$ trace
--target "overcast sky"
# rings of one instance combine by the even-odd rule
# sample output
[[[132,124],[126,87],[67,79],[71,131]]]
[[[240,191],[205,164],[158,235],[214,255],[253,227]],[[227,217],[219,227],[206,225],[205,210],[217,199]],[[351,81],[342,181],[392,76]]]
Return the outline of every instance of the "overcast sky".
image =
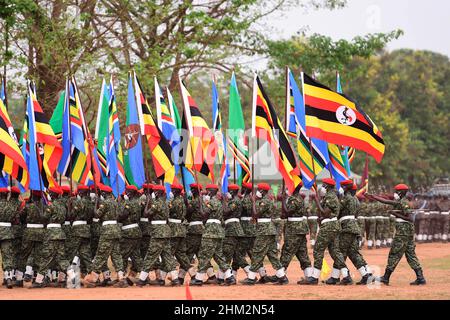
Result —
[[[348,5],[344,9],[329,11],[331,10],[307,11],[301,8],[291,10],[282,17],[271,16],[269,24],[277,30],[273,37],[288,38],[306,25],[310,26],[307,34],[318,33],[330,36],[334,39],[350,39],[357,35],[380,32],[387,32],[397,29],[402,29],[405,33],[401,38],[389,44],[387,48],[391,50],[401,48],[424,49],[435,51],[450,56],[450,1],[443,0],[348,0]]]

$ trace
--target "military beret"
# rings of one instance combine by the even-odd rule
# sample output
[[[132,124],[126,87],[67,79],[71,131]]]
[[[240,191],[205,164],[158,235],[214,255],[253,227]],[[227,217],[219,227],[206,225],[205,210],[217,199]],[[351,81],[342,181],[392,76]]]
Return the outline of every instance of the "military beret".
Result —
[[[9,189],[7,188],[0,188],[0,193],[9,193]]]
[[[11,188],[11,193],[21,194],[21,192],[19,188],[15,186]]]
[[[63,193],[69,194],[70,192],[70,186],[61,186],[61,191],[62,189]]]
[[[326,178],[322,180],[323,183],[331,186],[335,186],[336,184],[335,180],[334,180],[330,178]]]
[[[259,183],[257,187],[258,189],[268,191],[271,189],[270,185],[266,183]]]
[[[251,183],[243,182],[242,184],[242,188],[249,189],[247,190],[251,190],[253,189],[253,185]]]
[[[63,194],[63,193],[62,189],[58,186],[54,186],[50,188],[49,187],[49,191],[57,194],[61,194],[59,195]]]
[[[353,185],[353,180],[349,179],[347,180],[345,180],[340,183],[341,185],[342,186],[346,186]]]
[[[138,188],[136,186],[132,185],[127,185],[126,188],[126,190],[137,191],[138,191]]]
[[[150,190],[152,190],[154,186],[154,185],[149,183],[147,184],[143,184],[143,189]]]
[[[163,185],[155,184],[157,185],[153,185],[153,190],[156,191],[164,191],[165,193],[165,187]]]
[[[210,189],[217,190],[219,189],[217,185],[215,184],[210,184],[206,185],[205,189]]]
[[[183,190],[183,186],[180,184],[172,184],[171,187],[171,189]]]
[[[42,191],[38,190],[32,190],[32,194],[35,195],[39,196],[42,195]]]
[[[351,189],[352,190],[357,190],[358,189],[356,184],[354,182]]]
[[[85,185],[83,185],[81,184],[77,186],[77,190],[82,191],[90,190],[89,189],[89,187]]]
[[[112,192],[112,188],[103,184],[99,184],[97,185],[99,189],[103,192],[108,192],[108,193]]]
[[[409,190],[409,187],[405,184],[399,184],[395,186],[394,189],[394,190],[398,191]]]
[[[190,188],[194,189],[198,189],[202,190],[203,186],[201,184],[197,183],[192,183],[191,185],[190,183]]]
[[[228,190],[239,190],[239,186],[235,184],[232,184],[228,185]]]

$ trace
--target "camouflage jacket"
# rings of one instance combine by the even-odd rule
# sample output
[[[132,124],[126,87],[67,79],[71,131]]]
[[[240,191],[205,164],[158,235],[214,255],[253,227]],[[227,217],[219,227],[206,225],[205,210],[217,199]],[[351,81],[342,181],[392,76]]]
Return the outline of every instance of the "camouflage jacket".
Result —
[[[193,198],[188,200],[187,214],[188,222],[201,221],[203,221],[203,217],[200,211],[199,199],[197,198]],[[190,234],[201,234],[204,232],[204,228],[203,224],[199,224],[195,225],[189,225],[187,233]],[[202,208],[203,210],[205,206],[203,200],[202,199]]]
[[[157,198],[152,201],[150,208],[150,221],[166,221],[166,224],[150,224],[149,228],[150,232],[150,236],[154,238],[171,238],[171,231],[167,221],[169,217],[169,208],[165,198]]]
[[[396,222],[395,225],[396,230],[395,231],[395,236],[409,237],[412,238],[414,237],[414,224],[411,222]],[[412,212],[410,209],[408,202],[406,199],[400,199],[393,205],[393,209],[396,210],[400,210],[402,215],[409,216],[411,216]]]
[[[294,196],[289,196],[286,200],[287,220],[285,230],[285,234],[292,234],[290,235],[299,234],[308,234],[309,230],[307,221],[306,210],[303,200],[301,198]],[[292,221],[295,220],[301,220],[302,221]]]
[[[256,235],[276,235],[277,233],[275,226],[272,220],[274,213],[274,205],[273,201],[266,197],[256,200],[256,213],[258,219],[270,219],[270,222],[258,222],[256,228]]]
[[[44,220],[41,212],[43,204],[39,200],[37,203],[33,202],[29,202],[25,205],[23,213],[25,215],[27,224],[43,224]],[[45,228],[29,228],[25,227],[23,234],[23,241],[43,241],[44,232]]]
[[[149,227],[150,223],[146,221],[142,221],[142,219],[146,219],[146,217],[144,217],[145,213],[145,209],[147,196],[143,196],[140,198],[141,212],[141,218],[139,222],[139,226],[143,237],[148,237],[150,236],[150,232]]]
[[[118,217],[118,204],[116,200],[112,198],[108,198],[101,201],[96,213],[96,217],[99,218],[101,223],[108,221],[117,221]],[[121,235],[120,227],[117,223],[115,224],[102,225],[100,231],[100,236],[109,239],[119,239]]]
[[[15,217],[16,211],[16,209],[14,205],[5,199],[3,200],[4,199],[0,200],[0,222],[8,223],[12,223]],[[0,226],[0,240],[9,240],[14,238],[12,226]]]
[[[244,232],[241,223],[240,219],[243,209],[242,200],[237,196],[234,197],[227,202],[228,213],[224,218],[226,223],[225,224],[225,236],[230,237],[240,237],[244,236]],[[238,221],[227,222],[228,219],[238,219]]]
[[[243,230],[244,236],[245,237],[255,237],[256,235],[256,224],[250,219],[251,220],[247,219],[252,217],[252,207],[253,203],[252,201],[251,194],[247,194],[249,195],[245,195],[242,199],[242,209],[241,218],[244,217],[244,219],[241,219],[241,226]]]
[[[341,204],[339,216],[340,219],[346,216],[356,216],[358,211],[359,203],[357,198],[349,193],[345,193],[341,201]],[[359,225],[356,219],[348,219],[340,221],[341,231],[347,233],[360,234],[360,230]]]
[[[90,200],[90,199],[84,197],[80,199],[75,199],[72,204],[71,213],[71,220],[76,221],[85,221],[87,222],[91,220],[93,212],[92,210],[94,206]],[[72,224],[71,233],[74,236],[82,238],[90,238],[90,227],[88,224],[76,225]]]
[[[55,201],[48,205],[45,209],[43,218],[47,226],[44,237],[47,240],[65,240],[66,236],[61,227],[49,228],[48,225],[53,224],[58,224],[63,225],[66,218],[66,207],[60,202]]]
[[[169,205],[169,218],[172,219],[180,220],[181,223],[169,221],[169,225],[171,230],[171,235],[173,238],[178,237],[185,237],[187,230],[186,225],[183,223],[185,219],[186,215],[186,207],[182,196],[178,196],[170,200]]]
[[[122,225],[122,229],[121,234],[122,238],[134,239],[138,239],[142,237],[142,232],[138,225],[140,220],[141,214],[141,201],[137,198],[127,200],[123,201],[123,210],[122,214],[123,220],[121,221]],[[137,227],[126,227],[134,225],[135,223]]]
[[[272,217],[272,219],[281,219],[282,213],[282,203],[276,199],[272,202],[274,202],[274,213]]]
[[[339,216],[340,208],[340,203],[337,195],[335,191],[333,190],[329,190],[331,191],[327,191],[323,198],[321,200],[321,206],[324,210],[329,209],[330,209],[331,213],[330,211],[329,217],[323,217],[326,218],[336,218]],[[339,221],[333,221],[325,223],[321,223],[320,228],[324,229],[325,228],[331,230],[331,229],[338,230],[340,229]]]
[[[307,210],[307,216],[310,217],[318,217],[317,206],[315,202],[315,200],[311,199],[310,198],[308,206],[306,210]]]
[[[224,228],[222,227],[223,213],[223,207],[221,201],[215,196],[208,201],[205,201],[204,211],[207,218],[208,219],[205,224],[205,229],[202,236],[204,238],[216,238],[223,239],[225,236]],[[211,219],[218,220],[219,223],[207,222]]]
[[[12,230],[14,239],[21,238],[23,234],[24,225],[23,224],[21,220],[25,219],[21,216],[20,208],[22,203],[17,199],[11,198],[8,202],[9,205],[11,205],[14,216],[11,222],[12,222]]]

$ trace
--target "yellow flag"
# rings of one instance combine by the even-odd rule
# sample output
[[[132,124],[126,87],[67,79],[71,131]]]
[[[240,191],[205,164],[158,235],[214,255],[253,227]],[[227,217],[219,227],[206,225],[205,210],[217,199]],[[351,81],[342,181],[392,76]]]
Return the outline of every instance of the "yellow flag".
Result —
[[[321,279],[323,280],[327,279],[329,274],[330,274],[331,270],[327,262],[324,257],[323,261],[321,273]]]

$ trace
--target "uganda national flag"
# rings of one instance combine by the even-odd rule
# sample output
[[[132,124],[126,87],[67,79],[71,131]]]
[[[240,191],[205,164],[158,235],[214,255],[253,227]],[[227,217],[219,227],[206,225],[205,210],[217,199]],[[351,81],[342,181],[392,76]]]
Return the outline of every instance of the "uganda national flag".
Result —
[[[25,160],[19,148],[14,130],[5,106],[2,100],[0,98],[0,170],[10,175],[18,181],[25,190],[29,188],[29,174]]]
[[[285,131],[270,101],[263,88],[258,76],[255,74],[253,89],[252,135],[262,139],[267,140],[270,145],[275,158],[276,165],[285,182],[287,188],[291,194],[301,181],[300,172],[296,158]]]
[[[381,132],[372,120],[367,116],[363,110],[359,107],[350,99],[343,94],[337,93],[316,81],[302,72],[303,91],[305,96],[306,128],[306,134],[311,137],[315,137],[326,141],[330,143],[352,147],[366,152],[375,158],[377,162],[381,161],[385,151],[385,147]]]

